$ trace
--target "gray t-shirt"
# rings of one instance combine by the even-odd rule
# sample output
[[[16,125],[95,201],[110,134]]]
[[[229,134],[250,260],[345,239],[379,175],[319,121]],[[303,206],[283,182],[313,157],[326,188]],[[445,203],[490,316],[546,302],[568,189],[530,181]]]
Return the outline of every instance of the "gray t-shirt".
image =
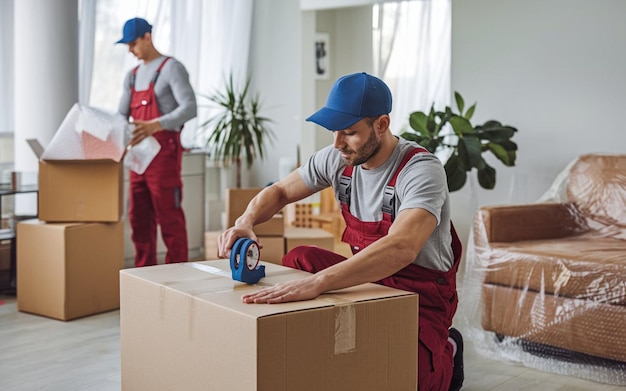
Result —
[[[185,122],[197,116],[197,105],[195,95],[189,81],[189,76],[184,66],[174,58],[170,58],[162,69],[155,85],[155,93],[158,107],[162,116],[158,118],[163,129],[176,131],[180,131]],[[166,58],[164,55],[147,64],[141,63],[137,72],[135,80],[135,90],[140,91],[147,90],[152,79],[157,69]],[[134,68],[127,73],[124,82],[123,94],[119,104],[119,112],[127,118],[130,114],[130,101],[131,97],[130,84]]]
[[[416,258],[413,263],[429,269],[447,271],[453,266],[454,259],[451,246],[450,202],[445,171],[439,159],[430,153],[418,153],[412,157],[401,171],[397,179],[395,189],[395,216],[404,209],[419,208],[426,210],[436,217],[438,225]],[[352,186],[350,206],[350,213],[361,221],[381,221],[384,189],[400,164],[406,153],[419,145],[400,137],[398,144],[389,158],[383,165],[369,171],[360,166],[356,166],[352,175]],[[316,192],[329,186],[333,187],[338,202],[339,183],[341,174],[346,165],[340,154],[333,146],[329,145],[314,154],[299,170],[300,175],[309,189]]]

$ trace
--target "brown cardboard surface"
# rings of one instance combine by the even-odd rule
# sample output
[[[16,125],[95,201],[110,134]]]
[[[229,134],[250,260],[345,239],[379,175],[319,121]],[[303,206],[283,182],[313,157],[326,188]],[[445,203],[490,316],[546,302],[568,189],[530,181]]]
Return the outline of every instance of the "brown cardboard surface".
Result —
[[[122,222],[112,223],[70,223],[52,224],[37,220],[27,220],[17,224],[17,283],[18,289],[17,302],[18,310],[62,320],[68,320],[119,308],[119,271],[123,266],[123,226]]]
[[[269,237],[267,236],[282,237],[285,229],[285,223],[283,214],[276,214],[271,218],[267,221],[254,227],[254,231],[257,236],[262,236]]]
[[[285,251],[288,252],[297,246],[308,245],[313,245],[333,251],[334,249],[334,236],[329,232],[319,228],[289,227],[285,229]]]
[[[416,294],[373,284],[367,284],[322,295],[315,300],[271,305],[243,304],[241,295],[281,281],[304,278],[308,273],[264,262],[267,276],[252,286],[232,280],[228,260],[219,260],[128,269],[120,271],[122,383],[122,390],[192,390],[351,391],[386,390],[400,391],[417,389],[417,327],[418,299]]]
[[[283,237],[277,237],[269,236],[265,237],[261,236],[258,236],[258,241],[264,246],[260,251],[260,257],[261,261],[269,262],[280,265],[282,264],[282,258],[285,254],[285,243]]]
[[[39,219],[48,222],[119,222],[123,211],[123,178],[122,163],[109,160],[52,160],[39,162]]]
[[[221,233],[221,231],[208,231],[204,233],[204,260],[214,260],[218,259],[218,248],[217,239]]]
[[[237,218],[243,214],[248,204],[263,188],[228,188],[226,194],[226,201],[225,205],[226,215],[226,223],[228,228],[233,226]],[[283,236],[284,230],[284,219],[283,214],[277,214],[269,220],[254,227],[254,230],[257,235],[264,236]]]

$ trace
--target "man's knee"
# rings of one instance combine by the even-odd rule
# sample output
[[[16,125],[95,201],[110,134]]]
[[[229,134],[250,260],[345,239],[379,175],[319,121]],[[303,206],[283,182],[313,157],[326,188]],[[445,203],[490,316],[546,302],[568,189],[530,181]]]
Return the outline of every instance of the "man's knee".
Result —
[[[315,247],[309,246],[298,246],[289,251],[282,259],[282,265],[288,267],[301,270],[310,271],[310,266],[308,261],[312,254],[312,250]]]

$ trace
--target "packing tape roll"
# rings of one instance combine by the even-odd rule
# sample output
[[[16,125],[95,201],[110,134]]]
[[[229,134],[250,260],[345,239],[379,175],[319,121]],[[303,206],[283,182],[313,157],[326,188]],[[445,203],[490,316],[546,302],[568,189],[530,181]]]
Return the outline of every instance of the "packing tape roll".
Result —
[[[260,250],[258,245],[254,240],[247,238],[238,238],[235,242],[231,250],[230,259],[230,263],[233,279],[244,282],[248,284],[256,284],[261,278],[265,277],[265,266],[259,265],[260,255]]]

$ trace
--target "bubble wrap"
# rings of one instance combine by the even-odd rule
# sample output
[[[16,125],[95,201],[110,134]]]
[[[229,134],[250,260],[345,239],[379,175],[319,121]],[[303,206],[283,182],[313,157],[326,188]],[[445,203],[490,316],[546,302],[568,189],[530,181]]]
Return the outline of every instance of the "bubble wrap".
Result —
[[[460,301],[458,320],[468,339],[472,340],[479,353],[493,359],[514,362],[545,371],[574,376],[612,385],[626,385],[626,223],[626,155],[589,154],[579,157],[558,176],[550,190],[535,204],[481,207],[476,214],[466,250],[463,279],[459,293]]]
[[[42,156],[43,160],[75,160],[110,159],[117,162],[121,160],[125,149],[124,138],[129,126],[126,120],[122,115],[109,113],[95,108],[76,103],[69,111]]]

